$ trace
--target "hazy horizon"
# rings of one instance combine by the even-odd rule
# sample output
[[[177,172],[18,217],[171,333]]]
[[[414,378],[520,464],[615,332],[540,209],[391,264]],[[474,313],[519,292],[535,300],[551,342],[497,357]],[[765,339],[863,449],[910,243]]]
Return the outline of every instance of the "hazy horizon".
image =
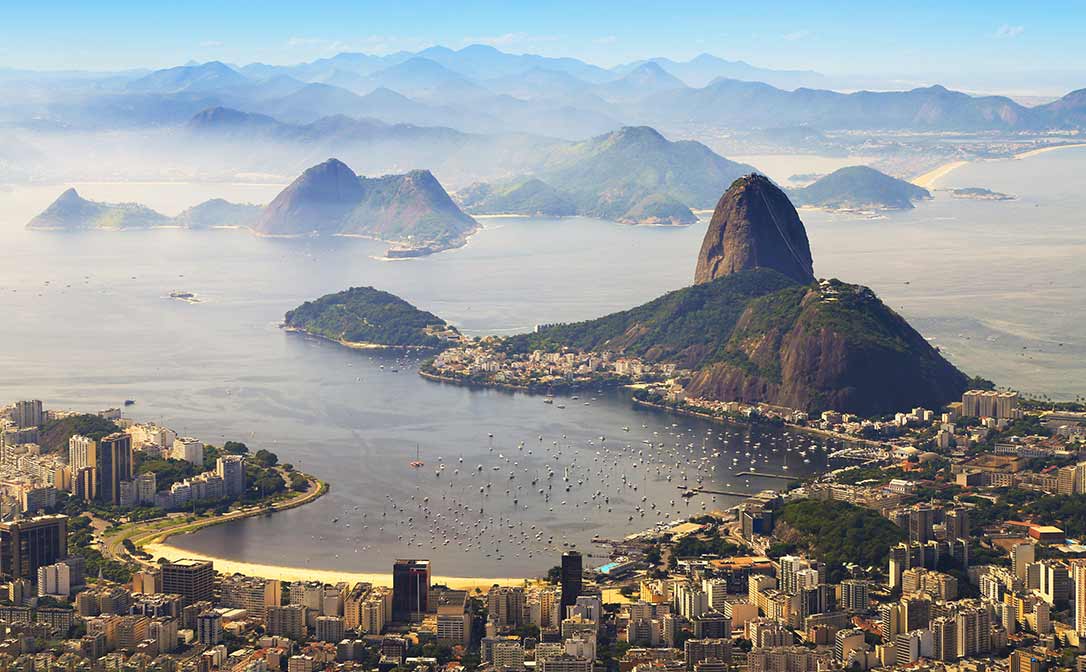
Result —
[[[1081,5],[1047,2],[1049,11],[1032,11],[1015,3],[997,2],[978,7],[915,2],[908,13],[856,3],[828,9],[790,1],[770,8],[695,2],[663,9],[606,2],[578,8],[574,22],[554,7],[513,7],[486,2],[458,5],[454,11],[440,3],[414,2],[395,7],[369,3],[323,2],[314,7],[275,2],[258,10],[206,2],[188,3],[182,8],[120,3],[91,6],[65,0],[6,8],[7,40],[0,48],[0,68],[52,71],[114,72],[173,67],[189,62],[222,61],[240,66],[252,63],[291,65],[347,53],[385,55],[442,45],[455,50],[477,43],[510,53],[574,58],[607,69],[643,59],[658,58],[686,61],[702,53],[774,70],[813,70],[839,83],[856,82],[855,88],[907,88],[938,83],[975,92],[1046,96],[1059,95],[1086,85],[1086,60],[1072,26],[1086,20]],[[667,11],[667,22],[659,22],[661,11]],[[61,11],[68,20],[55,21]]]

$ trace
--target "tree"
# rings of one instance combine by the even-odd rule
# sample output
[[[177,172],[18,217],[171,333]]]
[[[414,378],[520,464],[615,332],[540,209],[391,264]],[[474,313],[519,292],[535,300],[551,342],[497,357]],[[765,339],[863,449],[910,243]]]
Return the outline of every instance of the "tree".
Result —
[[[233,441],[226,441],[223,446],[222,450],[226,453],[237,455],[244,455],[248,453],[249,449],[245,443]]]
[[[253,460],[259,465],[266,468],[273,467],[278,463],[278,459],[277,455],[265,449],[259,449],[253,456]]]

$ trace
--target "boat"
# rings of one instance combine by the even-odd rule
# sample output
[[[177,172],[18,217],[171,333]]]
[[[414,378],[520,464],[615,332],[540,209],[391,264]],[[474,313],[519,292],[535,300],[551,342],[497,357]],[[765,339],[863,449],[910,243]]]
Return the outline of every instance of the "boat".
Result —
[[[124,402],[125,407],[126,406],[130,406],[136,404],[135,400],[130,399],[126,399]]]
[[[414,469],[422,468],[425,464],[421,459],[420,454],[420,449],[417,443],[416,448],[416,460],[409,463],[409,466]]]

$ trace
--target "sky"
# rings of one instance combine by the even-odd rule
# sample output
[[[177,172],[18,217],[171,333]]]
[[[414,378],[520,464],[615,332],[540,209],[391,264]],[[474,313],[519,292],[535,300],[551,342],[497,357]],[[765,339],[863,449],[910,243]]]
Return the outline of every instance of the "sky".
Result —
[[[376,53],[421,49],[438,43],[455,49],[473,43],[489,44],[509,52],[575,57],[606,67],[655,55],[684,60],[703,52],[773,68],[812,69],[830,75],[874,75],[987,88],[998,82],[1015,89],[1018,81],[1052,82],[1052,86],[1086,86],[1086,48],[1082,47],[1086,2],[939,1],[887,2],[733,2],[729,0],[668,2],[552,0],[494,2],[469,0],[375,2],[363,0],[256,1],[248,0],[38,0],[0,0],[0,68],[103,70],[168,67],[192,60],[289,64],[349,51]]]

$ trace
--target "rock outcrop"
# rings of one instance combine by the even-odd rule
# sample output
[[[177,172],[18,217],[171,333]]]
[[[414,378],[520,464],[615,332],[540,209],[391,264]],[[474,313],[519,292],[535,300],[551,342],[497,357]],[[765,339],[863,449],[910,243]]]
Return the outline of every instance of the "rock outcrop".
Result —
[[[751,174],[736,180],[718,202],[706,233],[697,261],[694,283],[705,283],[735,272],[759,268],[771,268],[797,281],[805,283],[814,280],[812,257],[805,229],[795,209],[785,194],[766,177],[758,174]]]

